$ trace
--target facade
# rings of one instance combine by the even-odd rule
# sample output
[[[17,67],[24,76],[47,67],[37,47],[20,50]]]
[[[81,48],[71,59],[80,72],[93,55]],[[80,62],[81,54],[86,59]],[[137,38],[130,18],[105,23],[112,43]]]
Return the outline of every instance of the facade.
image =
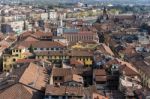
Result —
[[[74,58],[78,60],[83,62],[85,65],[86,66],[92,66],[93,62],[93,56],[90,52],[86,51],[53,51],[47,52],[49,51],[45,51],[41,52],[37,52],[35,53],[36,55],[36,59],[47,59],[51,61],[51,62],[55,62],[66,61],[66,62],[70,60],[72,58]]]
[[[24,21],[16,21],[8,23],[9,24],[10,24],[12,29],[15,33],[19,34],[23,32],[24,25]]]
[[[54,20],[58,18],[57,12],[54,10],[52,10],[48,12],[49,16],[48,14],[50,20]]]
[[[124,92],[126,97],[134,97],[134,91],[137,90],[138,90],[142,88],[141,82],[141,78],[140,80],[139,74],[135,68],[128,64],[124,64],[126,65],[122,65],[120,68],[120,76],[119,83],[120,81],[119,87],[120,91]]]
[[[11,27],[11,25],[7,24],[1,24],[1,32],[6,34],[7,33],[11,33],[13,31]]]
[[[48,13],[47,12],[45,13],[41,13],[41,20],[48,20]]]
[[[82,31],[84,32],[70,33],[63,33],[63,37],[65,37],[68,41],[70,43],[76,43],[80,41],[83,42],[89,42],[94,41],[98,43],[99,41],[97,33],[95,33],[87,31]]]
[[[30,41],[24,41],[20,43],[20,45],[25,47],[27,49],[25,50],[30,50],[31,46],[34,52],[49,51],[63,51],[61,50],[65,49],[66,46],[62,43],[61,42],[47,41],[32,41],[34,42]]]
[[[97,89],[98,90],[102,90],[106,89],[107,83],[107,78],[106,71],[103,69],[94,69],[93,72],[93,84],[95,84]]]
[[[13,66],[16,62],[18,59],[24,59],[29,57],[33,55],[24,49],[26,48],[19,46],[21,47],[17,47],[11,50],[13,51],[8,54],[3,54],[3,71],[10,71],[13,67]]]

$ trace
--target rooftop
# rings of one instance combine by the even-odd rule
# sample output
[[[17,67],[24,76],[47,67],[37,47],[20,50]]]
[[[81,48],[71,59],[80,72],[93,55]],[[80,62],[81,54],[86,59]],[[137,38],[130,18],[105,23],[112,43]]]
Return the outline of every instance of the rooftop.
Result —
[[[45,94],[47,95],[58,96],[66,96],[64,95],[71,96],[78,96],[83,97],[84,94],[83,89],[84,91],[83,87],[77,87],[63,86],[59,86],[47,85]]]

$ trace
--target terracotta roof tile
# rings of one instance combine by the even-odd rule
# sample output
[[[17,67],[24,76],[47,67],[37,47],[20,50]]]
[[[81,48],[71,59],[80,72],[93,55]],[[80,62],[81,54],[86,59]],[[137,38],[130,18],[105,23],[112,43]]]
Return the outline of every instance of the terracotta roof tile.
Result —
[[[23,41],[33,41],[31,42],[35,41],[39,41],[39,40],[31,36],[29,36]]]
[[[35,48],[45,48],[58,47],[65,47],[65,45],[59,42],[55,42],[54,40],[54,42],[48,41],[39,41],[35,42],[29,41],[24,41],[19,44],[27,48],[29,48],[31,45]]]
[[[13,85],[2,92],[0,94],[0,98],[3,99],[42,99],[42,94],[33,89],[32,89],[21,84],[16,84],[14,85]],[[35,94],[36,92],[36,96]]]
[[[53,76],[65,76],[73,74],[72,73],[72,69],[68,68],[53,68],[52,73]]]
[[[125,73],[125,74],[130,76],[135,75],[139,75],[139,73],[135,67],[130,63],[123,61],[119,59],[117,59],[120,63],[122,66],[121,67],[121,71],[122,69]]]
[[[67,94],[69,96],[73,96],[71,95],[76,96],[83,96],[84,95],[83,91],[83,87],[75,87],[63,86],[59,86],[47,85],[46,89],[46,93],[45,91],[46,95],[49,95],[61,96],[65,96]]]
[[[84,66],[84,63],[82,61],[78,60],[74,59],[76,58],[72,58],[70,59],[70,63],[71,65],[80,66]]]
[[[93,53],[91,51],[85,50],[72,50],[72,52],[71,50],[69,54],[72,56],[93,56]]]
[[[95,80],[96,82],[107,81],[107,76],[95,76]]]
[[[105,69],[94,69],[93,72],[94,75],[99,76],[106,76],[106,72]]]
[[[46,86],[47,80],[46,82],[47,77],[47,73],[46,73],[44,68],[33,63],[30,63],[28,67],[26,68],[24,72],[20,78],[19,82],[32,87],[38,90],[44,90],[42,89]]]
[[[32,62],[41,61],[38,59],[19,59],[15,62],[18,63],[28,63]]]
[[[126,66],[128,65],[123,65],[123,67],[122,65],[120,69],[123,74],[129,76],[133,76],[138,75],[136,76],[140,75],[135,71],[128,67]]]
[[[74,74],[72,75],[65,76],[64,82],[75,81],[81,83],[83,83],[83,77],[79,75]]]

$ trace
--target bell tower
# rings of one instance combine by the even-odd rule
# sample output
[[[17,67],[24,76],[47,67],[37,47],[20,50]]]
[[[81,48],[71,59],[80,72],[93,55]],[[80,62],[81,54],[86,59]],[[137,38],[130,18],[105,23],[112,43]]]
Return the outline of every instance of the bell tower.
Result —
[[[104,7],[103,12],[103,20],[108,20],[109,18],[106,7]]]

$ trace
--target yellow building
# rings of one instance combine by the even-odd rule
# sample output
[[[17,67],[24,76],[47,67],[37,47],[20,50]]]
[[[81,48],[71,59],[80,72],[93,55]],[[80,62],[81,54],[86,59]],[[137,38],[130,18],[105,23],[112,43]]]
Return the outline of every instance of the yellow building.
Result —
[[[69,51],[62,51],[64,52],[60,51],[55,51],[51,52],[53,51],[49,52],[36,52],[36,59],[44,59],[48,60],[52,62],[69,61],[70,61],[71,58],[75,58],[73,59],[79,60],[83,62],[85,66],[91,66],[93,63],[93,56],[92,52],[85,50],[73,50]]]
[[[85,43],[79,42],[74,45],[70,47],[72,48],[70,49],[85,49],[92,50],[96,49],[96,48],[98,44],[94,43],[94,44]]]
[[[11,50],[11,53],[7,54],[3,54],[3,71],[10,71],[13,67],[13,66],[16,62],[18,59],[24,59],[30,57],[28,56],[32,56],[32,54],[28,52],[26,52],[24,47],[20,46],[18,47],[16,47]]]

